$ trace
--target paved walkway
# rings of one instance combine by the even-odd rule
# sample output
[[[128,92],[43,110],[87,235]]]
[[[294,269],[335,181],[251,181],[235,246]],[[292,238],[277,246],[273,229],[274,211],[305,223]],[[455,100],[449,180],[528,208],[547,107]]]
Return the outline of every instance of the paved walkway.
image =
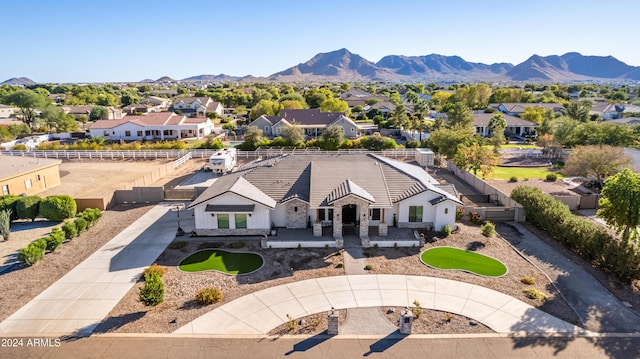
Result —
[[[505,233],[508,239],[535,264],[551,277],[567,300],[573,307],[586,325],[586,329],[599,332],[618,332],[623,333],[640,332],[640,316],[626,307],[595,279],[592,275],[547,244],[520,224],[515,222],[508,223],[517,231],[516,235]]]
[[[162,204],[156,206],[43,292],[0,324],[0,334],[25,334],[32,335],[38,333],[50,335],[73,334],[89,334],[102,321],[121,299],[132,287],[145,267],[153,263],[175,236],[177,225],[176,214],[170,211],[170,205]]]
[[[391,306],[409,306],[416,299],[427,309],[433,309],[463,315],[478,321],[499,333],[527,332],[532,333],[584,333],[584,330],[550,315],[508,295],[472,284],[439,278],[418,276],[392,275],[348,275],[312,279],[276,286],[247,295],[221,306],[180,328],[174,333],[189,334],[212,334],[263,335],[287,321],[287,316],[297,318],[334,309]]]

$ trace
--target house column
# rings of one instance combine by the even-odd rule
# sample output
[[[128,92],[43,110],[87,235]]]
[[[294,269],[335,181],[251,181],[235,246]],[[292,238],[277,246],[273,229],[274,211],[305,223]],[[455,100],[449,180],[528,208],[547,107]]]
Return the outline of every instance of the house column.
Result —
[[[369,220],[369,215],[368,217],[369,209],[369,204],[367,203],[361,203],[359,207],[360,208],[359,219],[359,235],[361,239],[365,239],[368,238]]]
[[[343,227],[342,222],[342,205],[340,205],[336,206],[334,203],[333,214],[333,235],[334,239],[339,240],[343,239],[342,238],[342,231]]]

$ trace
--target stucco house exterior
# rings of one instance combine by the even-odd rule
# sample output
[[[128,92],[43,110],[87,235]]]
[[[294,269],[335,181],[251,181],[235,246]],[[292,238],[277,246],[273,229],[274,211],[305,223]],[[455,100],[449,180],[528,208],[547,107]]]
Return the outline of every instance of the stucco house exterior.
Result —
[[[273,227],[296,229],[308,228],[316,236],[322,236],[322,227],[330,227],[334,240],[341,240],[346,226],[356,231],[361,239],[367,239],[370,227],[377,227],[379,236],[386,236],[389,227],[412,228],[434,228],[439,230],[447,224],[454,228],[456,208],[462,205],[453,186],[440,184],[421,168],[411,164],[371,154],[307,154],[301,155],[287,155],[250,163],[241,167],[237,171],[218,177],[188,208],[194,210],[196,235],[210,236],[225,235],[255,235],[268,234]]]
[[[119,120],[99,120],[92,124],[89,131],[92,137],[102,136],[109,140],[116,141],[165,140],[170,140],[186,138],[193,138],[200,139],[210,134],[214,128],[213,122],[207,118],[190,118],[183,115],[178,115],[172,112],[161,112],[159,113],[151,113],[141,116],[127,116]]]
[[[62,161],[55,159],[47,159],[17,156],[0,156],[0,161],[3,165],[0,168],[0,196],[5,195],[34,195],[43,191],[61,184],[59,166]]]
[[[498,104],[490,104],[489,107],[494,108],[505,114],[513,116],[518,116],[522,115],[527,107],[540,108],[547,110],[553,110],[557,114],[563,113],[565,110],[564,106],[558,103],[500,103]]]
[[[15,113],[15,111],[13,107],[8,105],[0,104],[0,118],[8,118],[12,117]]]
[[[514,116],[503,114],[502,116],[506,121],[507,125],[505,129],[505,133],[522,137],[532,135],[535,133],[535,129],[539,126],[534,122],[530,121]],[[473,124],[476,130],[476,133],[484,137],[492,136],[492,132],[488,127],[490,119],[495,115],[492,113],[473,113],[474,119]]]
[[[214,101],[208,97],[188,97],[186,98],[176,98],[170,110],[171,111],[180,110],[186,117],[205,117],[208,112],[216,113],[220,116],[222,116],[224,108],[220,103]]]
[[[366,134],[374,133],[377,128],[372,128],[368,123],[366,127],[358,124],[349,118],[342,112],[322,112],[318,109],[305,109],[303,110],[281,110],[279,116],[266,116],[262,115],[247,125],[260,128],[265,136],[276,137],[281,134],[281,129],[285,127],[296,126],[300,127],[304,132],[307,137],[315,138],[321,135],[323,130],[332,125],[336,125],[342,127],[345,138],[356,138]]]

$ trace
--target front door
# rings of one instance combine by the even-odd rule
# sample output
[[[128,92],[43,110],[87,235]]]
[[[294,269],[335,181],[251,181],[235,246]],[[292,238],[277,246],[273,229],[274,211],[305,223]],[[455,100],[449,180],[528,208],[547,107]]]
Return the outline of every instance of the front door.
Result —
[[[352,204],[348,205],[344,205],[342,208],[342,220],[343,224],[355,224],[357,219],[356,210],[356,206]]]

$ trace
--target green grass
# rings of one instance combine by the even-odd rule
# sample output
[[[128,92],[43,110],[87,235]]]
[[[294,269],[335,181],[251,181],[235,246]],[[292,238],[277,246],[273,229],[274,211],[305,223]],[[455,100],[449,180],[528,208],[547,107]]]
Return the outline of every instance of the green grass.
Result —
[[[505,167],[495,166],[493,172],[488,179],[509,180],[513,176],[517,177],[520,182],[526,178],[531,179],[546,179],[546,175],[550,173],[556,173],[559,179],[565,177],[558,172],[549,171],[549,167]]]
[[[232,252],[216,249],[207,249],[193,253],[179,263],[179,269],[186,272],[196,272],[212,270],[234,275],[251,273],[261,268],[264,262],[263,257],[255,253],[239,252]]]
[[[501,262],[493,258],[477,253],[451,247],[436,247],[427,250],[421,254],[421,258],[422,262],[434,268],[450,270],[461,270],[483,276],[498,277],[505,275],[507,272],[507,267]]]

